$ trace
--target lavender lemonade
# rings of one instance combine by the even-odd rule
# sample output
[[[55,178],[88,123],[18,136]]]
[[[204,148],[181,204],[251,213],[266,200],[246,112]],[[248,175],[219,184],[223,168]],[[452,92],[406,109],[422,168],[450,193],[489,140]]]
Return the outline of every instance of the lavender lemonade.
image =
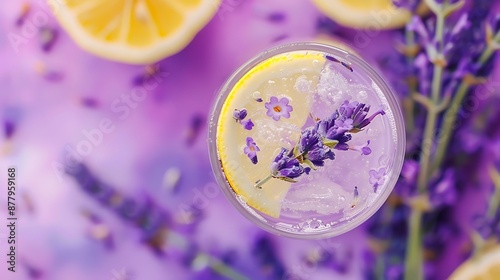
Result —
[[[317,238],[334,236],[352,229],[373,215],[388,197],[400,173],[404,152],[404,130],[401,113],[395,97],[383,79],[364,61],[349,53],[330,46],[312,43],[297,43],[278,47],[263,53],[246,64],[233,74],[222,88],[212,112],[209,140],[212,165],[219,184],[230,201],[248,218],[265,229],[278,234],[302,238]]]

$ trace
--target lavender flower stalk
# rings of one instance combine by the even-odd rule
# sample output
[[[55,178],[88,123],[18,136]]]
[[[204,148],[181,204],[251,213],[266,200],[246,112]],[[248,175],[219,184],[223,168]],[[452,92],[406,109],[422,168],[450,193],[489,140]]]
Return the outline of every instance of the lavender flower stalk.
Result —
[[[260,189],[268,181],[272,178],[283,180],[289,182],[295,182],[297,178],[304,174],[309,174],[310,170],[315,170],[319,167],[324,166],[325,160],[335,160],[334,149],[343,151],[352,150],[361,152],[362,155],[367,155],[371,153],[371,149],[368,146],[370,142],[369,140],[365,146],[354,146],[348,144],[354,134],[361,131],[372,122],[377,115],[384,115],[385,111],[379,110],[368,117],[370,106],[355,101],[350,103],[347,99],[332,115],[322,120],[318,120],[314,125],[303,130],[299,140],[293,149],[281,148],[281,150],[271,164],[270,169],[270,174],[266,177],[256,182],[255,187]]]
[[[409,29],[413,30],[419,37],[420,45],[424,51],[417,57],[422,58],[417,68],[421,75],[426,71],[432,73],[432,82],[428,91],[425,90],[419,94],[413,93],[413,99],[422,105],[427,111],[424,134],[422,140],[420,156],[420,165],[417,184],[418,192],[414,200],[427,201],[431,204],[431,209],[423,209],[416,204],[411,206],[411,211],[409,219],[409,236],[407,243],[405,274],[405,279],[422,279],[423,256],[422,251],[422,246],[423,233],[421,227],[422,217],[425,211],[444,206],[454,200],[455,192],[454,183],[445,178],[433,188],[429,187],[441,173],[439,169],[446,153],[453,125],[461,103],[469,89],[477,80],[475,77],[497,48],[500,37],[493,27],[489,29],[486,48],[482,47],[483,43],[480,35],[482,28],[483,16],[474,21],[465,16],[460,17],[453,28],[445,29],[445,18],[451,13],[457,10],[463,5],[464,1],[445,1],[425,0],[436,16],[436,30],[428,30],[420,19],[415,17],[409,25]],[[441,112],[445,112],[441,128],[438,122]],[[439,144],[435,150],[431,143]],[[441,139],[437,142],[436,135],[440,135]],[[463,34],[471,34],[472,39]],[[468,42],[473,47],[465,47]],[[464,38],[469,38],[464,42],[460,42]]]

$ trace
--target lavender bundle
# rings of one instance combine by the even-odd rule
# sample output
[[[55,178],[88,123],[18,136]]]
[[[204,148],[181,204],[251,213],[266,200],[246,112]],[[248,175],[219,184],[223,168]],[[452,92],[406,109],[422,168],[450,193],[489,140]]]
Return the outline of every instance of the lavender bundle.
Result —
[[[403,100],[408,139],[407,157],[395,193],[382,213],[374,218],[369,230],[373,237],[376,251],[384,257],[376,259],[375,270],[366,272],[373,276],[395,279],[419,279],[433,277],[435,263],[431,261],[424,262],[424,255],[440,256],[445,250],[443,244],[458,233],[458,227],[450,222],[450,214],[460,194],[460,182],[457,178],[463,172],[456,164],[456,154],[450,152],[450,144],[465,145],[459,142],[451,143],[451,139],[458,125],[462,105],[472,94],[474,87],[487,81],[487,77],[491,73],[494,53],[500,48],[500,17],[488,18],[493,1],[474,0],[468,13],[458,14],[464,5],[464,1],[448,0],[424,0],[434,15],[427,18],[415,15],[406,26],[403,43],[398,46],[399,53],[387,59],[386,67],[396,89],[400,93]],[[395,4],[415,12],[421,1],[411,0],[393,0]]]
[[[303,130],[299,140],[293,149],[282,148],[277,156],[272,163],[270,175],[256,182],[255,187],[262,188],[262,185],[272,178],[283,180],[289,182],[296,182],[296,178],[300,177],[304,173],[309,174],[310,170],[315,170],[319,167],[323,166],[326,160],[335,160],[335,155],[333,150],[339,150],[343,151],[352,150],[361,152],[364,155],[368,155],[372,152],[369,146],[370,141],[364,146],[355,146],[348,143],[352,138],[352,134],[360,132],[373,121],[376,116],[385,114],[384,110],[379,110],[369,116],[368,115],[371,106],[355,101],[345,100],[339,108],[331,115],[323,120],[318,120],[314,125]]]

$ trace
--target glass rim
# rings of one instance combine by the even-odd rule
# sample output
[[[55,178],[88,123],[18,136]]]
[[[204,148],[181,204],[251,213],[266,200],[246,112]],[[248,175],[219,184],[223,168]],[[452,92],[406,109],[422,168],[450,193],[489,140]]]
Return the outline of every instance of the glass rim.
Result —
[[[208,127],[208,143],[210,162],[217,183],[231,204],[245,217],[261,228],[276,235],[300,239],[320,239],[334,237],[346,233],[362,224],[377,212],[386,201],[395,186],[402,168],[405,154],[406,137],[403,116],[399,102],[393,90],[385,80],[373,67],[353,53],[333,46],[315,42],[295,42],[280,45],[266,50],[253,57],[234,71],[219,89],[211,110]],[[274,56],[295,51],[315,51],[333,55],[337,58],[352,63],[363,70],[372,81],[376,83],[387,100],[388,105],[394,117],[397,139],[396,150],[392,167],[393,173],[385,187],[375,200],[360,212],[348,217],[348,222],[341,226],[333,226],[321,231],[313,232],[297,232],[281,230],[258,217],[243,206],[239,200],[235,192],[227,180],[223,171],[216,142],[217,130],[221,109],[227,97],[237,82],[250,70],[262,62]]]

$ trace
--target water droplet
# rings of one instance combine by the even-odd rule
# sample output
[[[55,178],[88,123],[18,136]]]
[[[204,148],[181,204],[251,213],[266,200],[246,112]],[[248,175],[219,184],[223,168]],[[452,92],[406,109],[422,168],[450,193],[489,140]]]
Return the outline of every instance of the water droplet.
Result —
[[[175,167],[170,167],[165,173],[163,179],[163,187],[168,190],[174,190],[178,184],[181,177],[181,172],[179,168]]]
[[[312,63],[314,67],[317,67],[319,65],[319,61],[315,59],[315,61],[314,59]]]
[[[275,81],[273,80],[269,80],[268,83],[271,84],[275,84]]]
[[[316,229],[320,227],[321,226],[321,222],[317,220],[312,220],[310,223],[310,227],[314,229]]]
[[[357,96],[357,99],[363,100],[367,98],[367,92],[365,91],[360,91]]]

